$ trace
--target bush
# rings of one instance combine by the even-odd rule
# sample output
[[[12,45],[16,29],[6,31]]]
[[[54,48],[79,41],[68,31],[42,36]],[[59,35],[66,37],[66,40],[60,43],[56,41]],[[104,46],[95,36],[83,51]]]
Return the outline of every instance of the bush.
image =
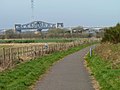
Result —
[[[119,23],[114,27],[112,27],[105,29],[104,38],[103,36],[102,42],[110,42],[115,44],[120,42],[120,24]]]

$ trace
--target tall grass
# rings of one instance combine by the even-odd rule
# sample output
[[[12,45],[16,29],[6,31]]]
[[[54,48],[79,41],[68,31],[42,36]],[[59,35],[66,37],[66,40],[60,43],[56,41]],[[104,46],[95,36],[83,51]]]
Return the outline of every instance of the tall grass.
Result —
[[[95,53],[101,57],[102,58],[106,60],[111,63],[111,67],[115,69],[120,68],[120,43],[116,44],[107,43],[103,43],[99,45],[98,45],[95,50]]]
[[[88,67],[90,67],[92,72],[91,76],[92,75],[93,75],[99,83],[100,85],[100,90],[120,90],[120,68],[118,69],[113,69],[111,66],[112,63],[111,63],[107,60],[101,58],[100,56],[96,55],[95,56],[94,52],[91,58],[89,55],[86,57],[86,59],[88,63]]]

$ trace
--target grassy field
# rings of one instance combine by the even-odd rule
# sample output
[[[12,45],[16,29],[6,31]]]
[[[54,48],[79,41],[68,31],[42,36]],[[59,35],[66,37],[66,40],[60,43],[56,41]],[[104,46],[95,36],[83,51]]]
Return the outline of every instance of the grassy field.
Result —
[[[0,73],[0,90],[26,90],[29,89],[27,90],[31,89],[29,87],[34,84],[39,77],[46,72],[53,63],[59,60],[65,56],[72,53],[77,51],[90,45],[92,44],[83,44],[83,45],[69,49],[70,50],[60,52],[56,52],[47,56],[44,56],[38,59],[34,60],[24,63],[20,64],[11,70],[8,70]]]
[[[0,43],[39,43],[52,42],[70,42],[76,39],[7,39],[5,40],[0,40]]]
[[[120,64],[119,62],[120,58],[117,58],[120,56],[119,51],[120,48],[118,47],[120,47],[119,44],[102,44],[98,46],[91,57],[88,55],[86,58],[88,65],[89,68],[90,66],[92,73],[92,74],[96,79],[99,83],[101,88],[101,90],[120,90]]]
[[[4,48],[15,47],[20,47],[29,46],[40,45],[44,45],[46,43],[50,44],[59,43],[64,43],[77,41],[81,41],[82,42],[91,40],[95,41],[95,40],[87,38],[68,38],[70,39],[64,38],[65,39],[61,38],[59,39],[31,39],[33,40],[27,39],[8,39],[2,40],[1,38],[0,43],[0,48]],[[97,41],[99,40],[97,39],[96,39]]]
[[[7,43],[3,44],[0,44],[0,48],[10,48],[15,47],[13,48],[18,47],[31,46],[40,45],[44,45],[46,43],[28,43],[30,44],[26,43]],[[50,44],[55,44],[51,42]],[[48,42],[48,44],[49,44],[49,43]]]
[[[75,40],[78,40],[74,38],[75,39],[31,39],[33,40],[27,39],[8,39],[2,40],[1,38],[0,43],[0,48],[4,48],[15,47],[22,47],[26,46],[39,45],[44,45],[46,43],[60,43],[71,42]],[[29,43],[29,44],[28,45],[28,43]]]
[[[57,43],[70,42],[74,41],[76,39],[36,39],[38,40],[34,39],[30,40],[31,39],[18,39],[20,40],[16,39],[15,40],[11,39],[12,40],[6,39],[8,40],[0,40],[0,48],[4,48],[15,47],[22,47],[26,46],[39,45],[44,45],[44,43]],[[29,44],[28,45],[28,43],[29,43]]]

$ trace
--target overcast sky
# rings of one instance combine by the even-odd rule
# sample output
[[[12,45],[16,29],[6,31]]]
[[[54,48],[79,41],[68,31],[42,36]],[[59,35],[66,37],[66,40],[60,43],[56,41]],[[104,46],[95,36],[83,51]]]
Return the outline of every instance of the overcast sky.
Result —
[[[34,0],[34,16],[35,16],[34,20],[43,21],[54,23],[59,22],[63,22],[67,27],[70,26],[79,26],[77,25],[86,26],[111,26],[116,24],[116,23],[120,22],[120,0]],[[3,28],[13,28],[15,23],[27,23],[31,21],[31,0],[0,0],[0,29]]]

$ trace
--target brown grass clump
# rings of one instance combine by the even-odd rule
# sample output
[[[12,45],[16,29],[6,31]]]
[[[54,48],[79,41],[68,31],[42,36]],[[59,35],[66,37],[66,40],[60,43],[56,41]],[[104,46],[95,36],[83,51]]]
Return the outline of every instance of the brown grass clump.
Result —
[[[98,45],[95,50],[95,53],[104,59],[109,61],[111,63],[111,67],[115,69],[116,69],[120,68],[120,43],[118,44],[105,43],[101,43],[103,44]]]

